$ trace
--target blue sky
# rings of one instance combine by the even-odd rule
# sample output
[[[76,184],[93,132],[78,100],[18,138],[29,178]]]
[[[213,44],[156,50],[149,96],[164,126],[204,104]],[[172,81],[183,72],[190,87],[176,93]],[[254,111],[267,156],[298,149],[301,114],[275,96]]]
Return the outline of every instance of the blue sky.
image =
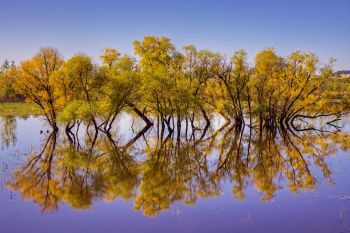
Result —
[[[270,47],[274,47],[278,53],[284,56],[295,50],[311,51],[316,53],[322,62],[326,62],[329,57],[337,58],[336,69],[350,69],[350,0],[295,0],[291,1],[283,0],[233,0],[229,1],[219,0],[214,1],[198,0],[177,1],[173,0],[126,0],[122,1],[84,0],[0,0],[0,61],[6,58],[15,60],[17,62],[30,57],[41,47],[51,46],[56,48],[67,58],[76,53],[82,52],[92,56],[97,63],[98,57],[104,47],[111,46],[122,52],[133,54],[132,41],[147,35],[168,36],[178,48],[188,44],[194,44],[199,48],[208,49],[230,55],[236,50],[242,48],[248,52],[250,63],[258,51]]]

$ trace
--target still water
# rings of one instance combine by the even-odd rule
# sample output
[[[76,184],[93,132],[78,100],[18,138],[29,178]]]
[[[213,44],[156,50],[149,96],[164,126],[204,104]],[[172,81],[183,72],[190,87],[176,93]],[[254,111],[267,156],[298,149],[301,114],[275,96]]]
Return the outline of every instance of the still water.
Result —
[[[309,123],[299,122],[294,129],[254,129],[247,127],[237,129],[218,118],[206,130],[202,122],[196,122],[198,129],[192,133],[183,125],[181,131],[170,134],[155,127],[147,128],[127,114],[123,114],[110,135],[100,131],[97,136],[92,129],[87,131],[83,127],[75,128],[67,136],[63,129],[57,134],[52,134],[41,117],[15,118],[0,118],[0,140],[1,144],[0,161],[0,232],[13,233],[33,232],[37,233],[118,232],[266,232],[312,232],[323,233],[350,232],[350,160],[348,151],[350,147],[350,124],[347,117],[334,123],[337,127],[326,124],[326,119]]]

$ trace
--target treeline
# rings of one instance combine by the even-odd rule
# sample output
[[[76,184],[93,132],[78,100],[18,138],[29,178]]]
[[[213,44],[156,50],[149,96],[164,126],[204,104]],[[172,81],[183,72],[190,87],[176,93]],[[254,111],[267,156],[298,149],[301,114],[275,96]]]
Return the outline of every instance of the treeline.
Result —
[[[336,84],[332,69],[332,60],[327,64],[321,66],[315,54],[296,51],[286,57],[281,57],[272,49],[267,49],[258,53],[252,66],[247,63],[245,50],[238,50],[229,58],[221,54],[207,50],[200,50],[191,44],[178,51],[168,38],[162,37],[146,36],[143,40],[133,42],[136,57],[120,53],[114,48],[105,48],[101,57],[102,65],[95,64],[90,57],[84,54],[77,54],[67,60],[54,48],[43,48],[29,60],[24,61],[19,65],[5,70],[2,79],[9,80],[16,96],[22,96],[40,107],[52,127],[57,130],[58,121],[65,124],[68,130],[82,122],[94,126],[96,130],[109,131],[121,111],[132,111],[142,118],[147,124],[151,124],[154,116],[171,130],[180,126],[183,119],[193,123],[194,118],[200,116],[209,124],[212,113],[220,114],[228,120],[233,120],[238,126],[248,119],[250,125],[271,126],[290,122],[299,117],[315,117],[333,114],[337,115],[343,112],[345,103],[333,100],[334,93],[328,93]]]
[[[10,61],[6,59],[7,60],[4,60],[0,66],[0,102],[16,102],[25,100],[24,96],[23,96],[16,92],[14,88],[10,79],[5,76],[7,75],[5,75],[10,69],[15,67],[15,65],[14,61]]]

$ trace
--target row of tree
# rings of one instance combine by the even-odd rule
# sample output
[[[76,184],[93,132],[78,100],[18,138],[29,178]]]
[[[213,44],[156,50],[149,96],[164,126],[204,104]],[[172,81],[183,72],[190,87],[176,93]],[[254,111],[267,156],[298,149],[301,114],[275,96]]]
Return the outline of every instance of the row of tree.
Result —
[[[88,55],[78,54],[67,60],[54,48],[43,48],[29,60],[24,61],[18,66],[7,69],[4,75],[10,80],[17,94],[37,104],[43,111],[50,125],[56,130],[60,121],[69,129],[82,122],[94,126],[96,130],[109,131],[120,112],[125,111],[134,112],[148,124],[152,124],[155,117],[171,130],[176,126],[180,128],[182,120],[193,122],[194,118],[199,116],[209,122],[213,113],[222,115],[228,120],[234,120],[238,126],[249,116],[251,126],[258,122],[262,125],[269,126],[279,123],[288,123],[299,117],[314,117],[332,114],[340,114],[345,108],[342,100],[332,98],[330,91],[337,81],[332,75],[332,61],[321,66],[315,54],[296,51],[286,57],[278,56],[273,49],[266,49],[256,55],[254,65],[250,66],[247,62],[246,53],[242,50],[236,51],[230,59],[219,53],[206,50],[199,50],[193,45],[186,46],[180,51],[165,37],[146,36],[142,41],[133,41],[136,58],[129,55],[123,55],[113,48],[105,48],[101,57],[103,65],[96,65]]]

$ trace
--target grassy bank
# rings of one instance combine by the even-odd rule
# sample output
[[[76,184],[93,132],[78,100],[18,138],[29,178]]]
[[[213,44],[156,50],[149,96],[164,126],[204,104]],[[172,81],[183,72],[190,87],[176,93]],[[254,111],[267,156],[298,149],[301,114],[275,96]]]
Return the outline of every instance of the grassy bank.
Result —
[[[36,105],[28,103],[0,103],[0,116],[23,116],[23,117],[31,115],[41,115],[42,113],[42,111]]]

